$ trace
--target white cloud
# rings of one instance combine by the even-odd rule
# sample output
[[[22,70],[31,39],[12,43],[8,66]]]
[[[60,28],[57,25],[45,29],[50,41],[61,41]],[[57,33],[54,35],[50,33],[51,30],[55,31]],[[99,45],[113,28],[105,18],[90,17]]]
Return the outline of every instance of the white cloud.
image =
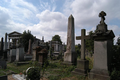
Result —
[[[52,36],[56,35],[56,34],[61,36],[62,41],[65,42],[66,42],[66,38],[67,34],[66,29],[67,31],[67,19],[62,13],[58,12],[52,12],[48,10],[46,10],[42,12],[41,13],[36,15],[40,20],[41,21],[37,24],[33,26],[27,28],[33,32],[34,35],[35,33],[37,37],[41,37],[44,36],[46,40],[51,40],[52,38]]]

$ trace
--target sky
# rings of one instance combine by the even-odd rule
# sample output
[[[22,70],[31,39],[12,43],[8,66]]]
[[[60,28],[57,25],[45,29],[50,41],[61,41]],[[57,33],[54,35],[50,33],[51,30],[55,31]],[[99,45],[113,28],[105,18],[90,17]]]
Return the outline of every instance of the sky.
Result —
[[[68,21],[68,17],[72,14],[74,18],[75,36],[80,36],[81,34],[81,29],[86,29],[86,33],[87,35],[89,31],[93,31],[96,30],[96,27],[99,23],[101,18],[99,17],[98,16],[101,11],[107,12],[106,13],[107,15],[105,16],[106,20],[105,21],[108,27],[108,30],[113,30],[113,31],[115,35],[115,39],[114,43],[115,45],[118,37],[119,37],[120,33],[120,0],[0,0],[0,38],[3,37],[5,37],[5,33],[9,33],[8,34],[14,31],[16,31],[22,33],[26,30],[30,30],[33,35],[40,39],[42,39],[42,36],[44,36],[44,40],[46,41],[50,41],[54,35],[58,35],[60,36],[63,43],[66,43],[67,41],[67,33]],[[80,40],[75,40],[75,44],[81,43],[80,42]]]

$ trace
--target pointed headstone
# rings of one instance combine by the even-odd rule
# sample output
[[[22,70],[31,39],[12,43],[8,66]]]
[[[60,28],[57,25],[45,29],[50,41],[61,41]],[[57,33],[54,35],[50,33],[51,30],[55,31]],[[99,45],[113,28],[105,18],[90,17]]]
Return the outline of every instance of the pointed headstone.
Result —
[[[75,40],[74,27],[74,19],[72,15],[70,15],[70,17],[68,19],[68,25],[67,38],[67,45],[66,52],[64,54],[64,62],[63,63],[72,65],[75,64],[76,64],[77,58],[77,56],[75,52]]]

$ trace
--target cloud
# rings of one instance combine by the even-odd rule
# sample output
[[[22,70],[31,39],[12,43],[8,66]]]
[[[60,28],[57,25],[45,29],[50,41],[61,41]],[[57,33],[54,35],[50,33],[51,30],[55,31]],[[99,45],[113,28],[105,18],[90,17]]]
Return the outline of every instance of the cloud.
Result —
[[[41,13],[36,15],[39,19],[41,21],[39,23],[33,26],[28,27],[28,29],[32,31],[34,35],[35,33],[37,37],[41,37],[44,36],[46,40],[50,40],[53,38],[51,37],[57,34],[60,35],[62,40],[65,41],[66,41],[66,39],[67,31],[66,33],[67,27],[67,19],[62,13],[58,12],[54,12],[47,10],[46,10],[42,12]]]

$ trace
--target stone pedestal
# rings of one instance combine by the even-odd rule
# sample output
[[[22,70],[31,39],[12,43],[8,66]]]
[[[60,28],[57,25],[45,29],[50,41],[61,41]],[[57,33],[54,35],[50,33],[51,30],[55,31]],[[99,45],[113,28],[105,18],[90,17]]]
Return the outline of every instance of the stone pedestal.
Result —
[[[109,75],[108,70],[96,69],[92,69],[90,72],[89,77],[92,79],[105,80],[110,80],[110,76]]]
[[[86,76],[89,69],[89,61],[87,60],[78,60],[77,63],[77,67],[73,72],[72,70],[72,74],[81,75],[82,76]]]
[[[94,78],[102,80],[110,80],[110,77],[108,71],[109,73],[111,61],[112,53],[113,40],[104,40],[102,41],[94,41],[94,58],[93,69],[91,71],[89,76],[91,77],[89,78]]]

